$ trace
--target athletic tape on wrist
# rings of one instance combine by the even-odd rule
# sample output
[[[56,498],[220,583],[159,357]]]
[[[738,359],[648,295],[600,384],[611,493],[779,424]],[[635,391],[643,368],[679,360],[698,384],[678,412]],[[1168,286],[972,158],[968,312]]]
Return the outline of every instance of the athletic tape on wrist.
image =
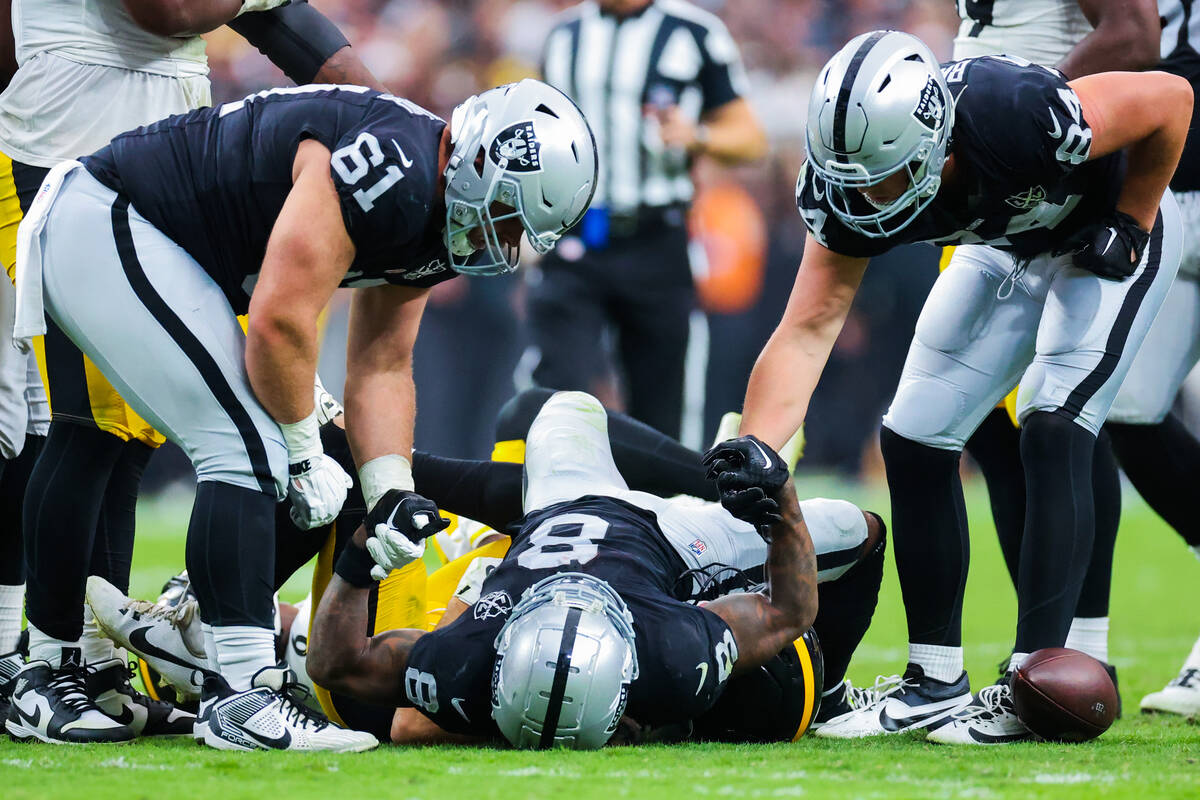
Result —
[[[316,411],[299,421],[294,423],[279,423],[288,453],[289,465],[299,464],[319,456],[323,453]]]
[[[360,588],[369,588],[377,582],[370,574],[376,564],[365,548],[360,547],[351,540],[345,545],[334,566],[334,573],[353,586]]]
[[[363,464],[359,470],[360,482],[368,513],[372,510],[380,498],[390,490],[397,489],[412,492],[414,488],[411,463],[406,457],[396,454],[390,454],[375,458]]]

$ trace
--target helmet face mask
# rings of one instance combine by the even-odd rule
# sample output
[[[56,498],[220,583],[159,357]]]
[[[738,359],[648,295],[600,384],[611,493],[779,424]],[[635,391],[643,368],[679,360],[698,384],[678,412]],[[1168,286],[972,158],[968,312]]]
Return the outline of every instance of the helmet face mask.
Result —
[[[520,246],[504,245],[496,224],[516,218],[533,248],[541,254],[551,250],[564,231],[579,220],[589,204],[596,185],[597,163],[595,144],[591,129],[578,108],[566,95],[541,82],[528,79],[473,96],[455,109],[451,121],[452,152],[446,168],[446,241],[452,269],[467,274],[494,275],[513,271],[519,263]],[[471,241],[474,230],[482,234]]]
[[[630,685],[639,676],[632,615],[619,595],[603,580],[581,573],[558,573],[527,589],[496,638],[497,657],[493,675],[493,717],[504,736],[516,747],[566,746],[576,749],[595,749],[611,738],[624,711]]]
[[[823,67],[810,98],[806,136],[807,164],[813,171],[818,193],[827,191],[832,212],[847,227],[869,238],[885,238],[905,228],[928,206],[941,186],[941,174],[947,155],[954,114],[953,100],[932,51],[914,36],[894,31],[877,31],[854,38]],[[865,195],[861,190],[872,187],[901,172],[907,176],[906,188],[895,197],[883,202]]]

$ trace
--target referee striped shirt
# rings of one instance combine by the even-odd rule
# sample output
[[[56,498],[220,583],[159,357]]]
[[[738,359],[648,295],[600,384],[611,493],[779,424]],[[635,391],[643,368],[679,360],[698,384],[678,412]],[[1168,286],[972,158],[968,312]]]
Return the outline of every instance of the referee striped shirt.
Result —
[[[572,97],[579,105],[593,128],[600,156],[600,173],[593,205],[609,207],[615,213],[636,213],[639,208],[667,206],[689,202],[693,193],[686,157],[664,150],[654,116],[644,109],[676,104],[693,120],[745,94],[745,78],[737,47],[720,19],[682,0],[656,0],[639,12],[622,18],[601,11],[595,2],[584,2],[564,12],[547,39],[543,56],[543,78]]]

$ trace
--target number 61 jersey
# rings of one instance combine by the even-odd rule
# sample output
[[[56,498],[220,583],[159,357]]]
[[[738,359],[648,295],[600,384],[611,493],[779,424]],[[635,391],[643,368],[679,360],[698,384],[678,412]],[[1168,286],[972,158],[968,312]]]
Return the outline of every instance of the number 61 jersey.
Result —
[[[492,677],[496,659],[495,639],[525,589],[556,572],[583,572],[605,580],[626,602],[633,617],[639,676],[631,686],[625,713],[641,724],[654,726],[696,718],[717,701],[738,655],[729,627],[716,614],[672,597],[675,582],[687,567],[663,536],[653,513],[610,497],[589,496],[533,512],[525,517],[504,559],[484,582],[479,600],[449,625],[420,637],[414,644],[403,679],[407,700],[445,731],[493,738],[501,736],[491,717]]]
[[[929,205],[906,227],[886,238],[869,238],[841,224],[830,208],[826,183],[804,165],[797,184],[797,205],[807,227],[817,241],[838,254],[870,258],[903,243],[928,242],[938,245],[987,244],[1026,259],[1054,249],[1086,225],[1114,210],[1124,175],[1124,154],[1118,153],[1090,160],[1091,131],[1076,95],[1059,72],[1007,56],[985,56],[941,65],[955,106],[949,149],[960,179],[942,188]],[[928,118],[931,104],[938,118],[944,113],[944,100],[936,99],[940,92],[931,80],[935,101],[925,101],[912,112],[918,122]],[[854,213],[872,213],[871,205],[854,191],[849,194]]]
[[[171,117],[115,137],[110,144],[82,161],[90,173],[111,189],[128,197],[134,209],[188,252],[219,285],[237,313],[246,313],[253,283],[261,267],[269,235],[291,189],[295,155],[302,140],[315,139],[331,151],[330,172],[339,200],[343,221],[357,253],[342,286],[361,286],[385,283],[425,287],[453,277],[443,237],[445,208],[439,182],[439,144],[446,122],[409,101],[356,86],[312,85],[261,92],[239,101]]]

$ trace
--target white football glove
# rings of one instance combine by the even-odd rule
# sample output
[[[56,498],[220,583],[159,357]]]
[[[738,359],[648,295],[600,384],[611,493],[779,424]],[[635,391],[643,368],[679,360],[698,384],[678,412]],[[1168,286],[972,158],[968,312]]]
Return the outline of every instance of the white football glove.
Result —
[[[401,568],[424,556],[425,538],[445,528],[450,523],[439,516],[437,506],[431,501],[415,493],[394,488],[385,493],[373,507],[365,522],[368,532],[366,547],[376,565],[371,572],[372,579],[383,580],[393,570]]]
[[[342,406],[324,387],[318,374],[314,383],[314,400],[317,424],[323,426],[345,411]]]
[[[322,453],[303,462],[289,466],[288,496],[291,503],[290,517],[297,526],[307,530],[332,523],[338,515],[353,483],[352,479],[332,457]]]

